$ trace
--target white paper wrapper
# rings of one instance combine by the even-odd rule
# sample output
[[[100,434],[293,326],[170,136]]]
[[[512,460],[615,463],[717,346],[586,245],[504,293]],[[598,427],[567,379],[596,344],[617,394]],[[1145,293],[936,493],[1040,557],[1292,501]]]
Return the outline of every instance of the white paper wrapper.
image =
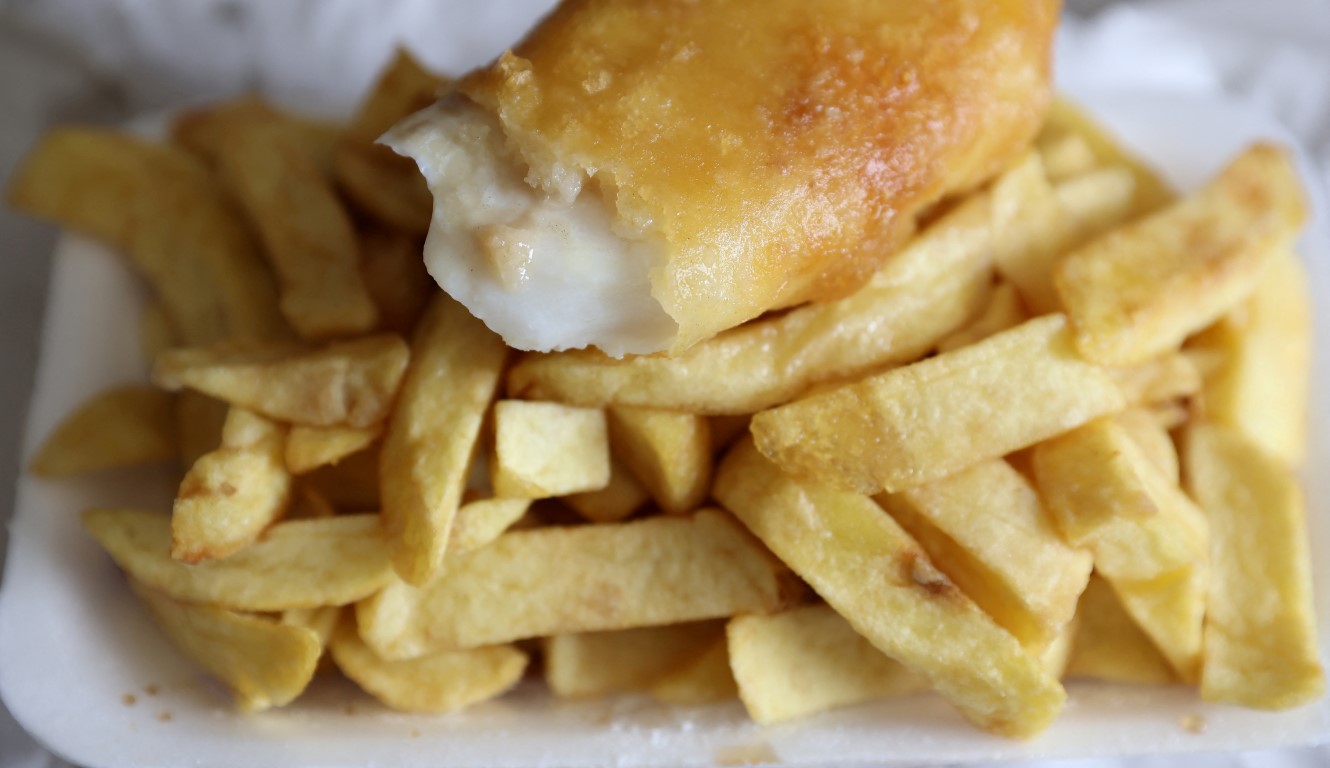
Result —
[[[751,725],[737,704],[678,710],[633,697],[578,703],[554,702],[536,685],[460,714],[445,717],[393,714],[346,684],[324,680],[290,709],[249,716],[233,713],[228,698],[168,645],[134,601],[117,570],[78,525],[78,512],[86,506],[127,503],[165,505],[170,493],[168,478],[149,471],[59,482],[21,481],[0,608],[0,692],[17,719],[53,751],[77,763],[93,766],[197,765],[201,766],[518,765],[704,765],[775,761],[787,764],[862,763],[934,764],[976,760],[1209,751],[1312,742],[1330,732],[1330,701],[1277,715],[1204,704],[1190,690],[1074,685],[1066,712],[1047,734],[1027,744],[1006,741],[975,731],[939,698],[929,695],[863,706],[777,727]],[[135,326],[143,291],[115,256],[87,241],[67,237],[57,251],[37,392],[29,419],[28,451],[77,401],[111,384],[143,379]],[[1156,163],[1182,189],[1194,187],[1250,140],[1284,134],[1254,112],[1215,100],[1135,92],[1077,94],[1128,142]],[[1307,478],[1318,609],[1323,643],[1330,635],[1330,478],[1313,471]],[[1324,468],[1330,460],[1325,368],[1330,356],[1330,302],[1317,305],[1318,367],[1309,468]],[[1302,245],[1318,300],[1330,295],[1330,252],[1325,235],[1326,198],[1313,189],[1316,220]],[[1193,717],[1204,723],[1204,733],[1194,733],[1182,724]]]

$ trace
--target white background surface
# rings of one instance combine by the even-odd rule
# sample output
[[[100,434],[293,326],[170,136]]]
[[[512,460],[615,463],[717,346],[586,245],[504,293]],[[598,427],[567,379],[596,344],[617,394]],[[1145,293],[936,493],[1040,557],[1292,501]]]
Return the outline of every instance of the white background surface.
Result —
[[[402,40],[429,62],[453,68],[488,57],[507,41],[473,38],[466,50],[433,51],[429,41],[438,24],[466,23],[426,0],[301,2],[124,0],[0,0],[0,177],[7,177],[23,147],[49,122],[74,119],[116,122],[132,114],[176,103],[255,87],[285,101],[334,109],[349,107],[394,42]],[[1223,91],[1247,99],[1276,114],[1310,148],[1323,180],[1330,180],[1330,1],[1284,0],[1252,3],[1241,0],[1161,0],[1115,6],[1064,37],[1063,76],[1080,83],[1132,83],[1196,93]],[[20,435],[32,378],[52,233],[0,211],[0,491],[0,517],[8,517]],[[1317,749],[1290,752],[1210,756],[1204,765],[1324,765],[1330,754]],[[51,761],[6,719],[0,717],[0,766],[43,766]],[[471,18],[478,14],[532,13],[548,1],[453,3]],[[1147,759],[1132,762],[1133,768],[1185,763]],[[1094,760],[1084,765],[1117,765]]]

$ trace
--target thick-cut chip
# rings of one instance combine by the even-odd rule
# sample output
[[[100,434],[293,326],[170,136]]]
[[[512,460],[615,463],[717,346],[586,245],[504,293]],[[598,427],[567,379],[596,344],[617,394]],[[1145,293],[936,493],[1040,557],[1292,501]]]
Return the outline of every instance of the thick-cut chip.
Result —
[[[394,59],[384,71],[359,108],[336,150],[333,167],[340,188],[357,208],[387,226],[411,234],[424,235],[428,228],[432,213],[432,196],[414,161],[397,155],[386,147],[375,144],[375,140],[401,119],[427,106],[438,98],[448,85],[447,79],[426,71],[405,49],[399,49]]]
[[[868,496],[791,479],[745,439],[729,452],[718,472],[713,494],[873,645],[923,677],[976,725],[995,734],[1027,738],[1045,729],[1059,713],[1067,696],[1058,681],[939,570],[907,533]]]
[[[361,275],[378,311],[380,329],[407,335],[411,333],[437,287],[427,272],[422,254],[422,243],[418,237],[391,231],[368,227],[361,231]]]
[[[267,528],[284,515],[291,500],[291,477],[283,462],[284,427],[247,411],[233,407],[225,423],[219,448],[199,458],[184,476],[173,506],[171,557],[187,563],[228,557],[253,543]]]
[[[1251,298],[1194,340],[1198,348],[1218,354],[1217,367],[1205,377],[1203,407],[1206,419],[1233,427],[1296,468],[1305,458],[1312,341],[1312,327],[1309,289],[1303,265],[1290,252],[1276,257]]]
[[[754,415],[751,430],[758,448],[791,475],[872,493],[885,489],[894,492],[936,480],[988,459],[999,457],[1125,407],[1121,394],[1102,369],[1079,359],[1062,315],[1039,318],[975,344]]]
[[[1110,585],[1096,574],[1089,582],[1077,608],[1077,626],[1072,651],[1065,670],[1067,678],[1088,678],[1142,684],[1163,684],[1175,682],[1179,679],[1168,662],[1126,611]]]
[[[357,242],[352,222],[320,168],[318,158],[297,134],[277,118],[221,121],[216,163],[220,178],[255,224],[280,285],[280,309],[288,321],[305,338],[322,339],[366,331],[374,327],[377,313],[360,274]]]
[[[512,645],[499,645],[462,651],[437,651],[414,659],[390,661],[378,657],[359,637],[352,621],[344,620],[333,636],[330,650],[337,667],[348,677],[386,706],[399,711],[438,713],[454,711],[501,695],[519,682],[528,663],[528,655]]]
[[[1304,500],[1296,478],[1282,462],[1250,439],[1226,427],[1202,423],[1190,425],[1184,439],[1188,487],[1208,517],[1211,527],[1212,578],[1207,602],[1201,692],[1203,699],[1262,709],[1279,710],[1301,705],[1324,694],[1324,672],[1319,658]]]
[[[604,411],[546,402],[502,400],[493,409],[494,433],[494,454],[490,466],[492,486],[499,496],[513,498],[545,498],[601,489],[607,486],[610,476],[608,435]]]
[[[325,174],[330,170],[333,148],[344,129],[335,123],[314,119],[278,109],[254,95],[247,95],[233,100],[220,102],[182,112],[173,119],[170,126],[170,139],[210,165],[215,165],[222,154],[229,151],[225,143],[236,128],[229,123],[267,122],[281,125],[316,163]]]
[[[292,427],[287,434],[284,452],[286,467],[293,474],[303,474],[321,466],[336,464],[346,457],[363,450],[379,438],[383,428],[381,423],[367,427],[318,427],[299,425]]]
[[[713,508],[685,517],[659,517],[618,524],[540,528],[507,533],[481,549],[448,559],[447,575],[420,589],[397,583],[357,605],[361,636],[385,658],[408,658],[440,647],[467,648],[538,636],[651,626],[729,616],[741,612],[770,612],[785,604],[792,590],[788,572],[729,516]]]
[[[403,339],[393,334],[383,334],[342,342],[335,342],[314,350],[304,350],[286,345],[225,344],[208,347],[172,350],[158,358],[152,374],[157,384],[173,391],[186,387],[257,412],[273,419],[311,426],[346,426],[363,428],[385,420],[407,366],[409,351]]]
[[[879,650],[828,605],[805,606],[768,616],[746,615],[733,618],[727,626],[729,658],[740,696],[750,717],[759,724],[770,724],[879,698],[909,694],[927,690],[928,683]]]
[[[1149,405],[1194,395],[1202,390],[1202,375],[1193,356],[1171,351],[1138,364],[1124,367],[1109,366],[1104,369],[1119,385],[1128,404]]]
[[[1034,465],[1039,491],[1067,541],[1092,551],[1096,570],[1113,586],[1127,610],[1161,650],[1183,680],[1195,681],[1199,673],[1202,625],[1208,576],[1208,525],[1200,510],[1156,467],[1119,424],[1110,419],[1101,419],[1035,448]]]
[[[709,490],[712,465],[712,452],[709,420],[704,416],[637,407],[619,406],[608,410],[609,433],[614,453],[644,484],[661,509],[672,514],[690,511],[700,505]]]
[[[556,696],[568,698],[589,697],[615,692],[644,690],[670,672],[682,666],[724,636],[724,623],[714,620],[619,630],[557,635],[547,638],[543,645],[546,683]]]
[[[939,352],[945,352],[969,345],[1016,326],[1027,320],[1029,316],[1014,285],[1002,281],[994,290],[988,305],[974,321],[939,341],[937,348]]]
[[[367,515],[288,521],[273,526],[261,540],[227,559],[187,565],[170,558],[171,524],[167,515],[131,509],[91,509],[83,512],[82,523],[124,571],[134,578],[177,599],[248,611],[272,611],[328,605],[343,605],[371,595],[391,581],[392,573],[377,516]]]
[[[1059,263],[1054,277],[1057,291],[1075,329],[1078,349],[1091,360],[1110,365],[1132,365],[1179,346],[1186,336],[1206,326],[1251,294],[1270,260],[1289,246],[1306,217],[1305,204],[1292,162],[1283,149],[1259,143],[1246,150],[1201,191],[1147,217],[1117,229],[1069,254]]]
[[[1134,180],[1133,200],[1130,214],[1132,218],[1157,209],[1175,199],[1175,194],[1158,174],[1125,148],[1101,126],[1076,105],[1064,97],[1057,97],[1050,109],[1043,131],[1044,135],[1060,134],[1077,136],[1085,142],[1094,156],[1098,166],[1122,166],[1130,171]]]
[[[1035,145],[1040,155],[1046,174],[1050,181],[1056,182],[1083,174],[1094,169],[1099,161],[1085,138],[1077,134],[1060,130],[1050,130],[1050,126],[1046,126],[1044,130],[1036,139]]]
[[[15,173],[9,191],[10,202],[19,209],[96,237],[124,250],[153,287],[180,338],[188,344],[208,344],[227,338],[265,339],[284,338],[291,333],[277,309],[275,280],[258,252],[240,216],[232,210],[208,170],[182,150],[106,131],[86,128],[62,128],[47,133]]]
[[[605,487],[598,490],[568,495],[560,499],[589,521],[602,523],[617,522],[626,518],[648,501],[649,495],[644,486],[620,463],[611,456],[609,481]]]
[[[1003,627],[1012,633],[1034,654],[1047,648],[1071,619],[1091,571],[1090,553],[1066,545],[1045,511],[1032,484],[1005,461],[996,458],[946,478],[896,494],[884,494],[877,499],[921,546],[936,566]]]
[[[440,573],[454,516],[459,506],[482,422],[496,391],[508,348],[460,304],[440,292],[424,315],[412,343],[412,359],[385,437],[380,462],[380,492],[382,511],[397,574],[411,584],[424,585]]]
[[[1035,158],[1003,176],[990,191],[973,195],[925,229],[857,292],[846,299],[809,304],[768,320],[755,321],[697,344],[678,357],[642,356],[616,360],[588,351],[523,356],[507,380],[510,394],[560,400],[585,405],[615,404],[657,407],[704,414],[747,414],[785,402],[821,382],[845,380],[882,367],[914,360],[983,310],[991,291],[991,255],[1006,243],[1023,241],[1030,225],[1031,186],[1044,182]]]
[[[730,665],[726,637],[722,634],[713,640],[707,648],[679,667],[668,672],[650,686],[649,691],[657,700],[678,706],[698,706],[735,698],[738,691]]]
[[[326,648],[330,643],[334,632],[342,615],[342,606],[321,606],[313,608],[306,608],[288,609],[280,613],[278,620],[281,624],[307,628],[314,632],[319,641],[321,647]]]
[[[1180,483],[1180,470],[1177,450],[1167,426],[1152,412],[1141,408],[1131,408],[1116,415],[1114,419],[1148,459],[1165,477],[1175,484]]]
[[[449,552],[459,553],[475,549],[492,542],[524,516],[531,506],[531,499],[491,498],[470,501],[459,508],[454,518],[448,544]]]
[[[37,475],[52,477],[148,463],[173,461],[178,454],[173,396],[154,388],[142,386],[124,386],[110,389],[97,394],[66,416],[47,437],[31,460],[28,468]]]
[[[183,602],[132,579],[131,586],[174,645],[224,684],[233,694],[241,711],[252,712],[285,705],[302,693],[314,675],[323,647],[314,629],[216,607]]]

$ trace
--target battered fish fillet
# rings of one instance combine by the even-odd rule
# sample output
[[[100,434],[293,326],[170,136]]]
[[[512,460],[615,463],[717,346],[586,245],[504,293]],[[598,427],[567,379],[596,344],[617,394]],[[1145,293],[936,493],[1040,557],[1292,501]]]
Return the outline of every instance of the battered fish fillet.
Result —
[[[434,194],[434,214],[424,257],[435,280],[513,346],[540,351],[595,346],[612,355],[683,350],[696,342],[774,308],[844,296],[863,283],[910,234],[917,213],[944,196],[974,188],[1013,160],[1034,136],[1050,100],[1049,57],[1060,3],[1046,0],[566,0],[512,51],[462,79],[455,94],[397,126],[384,141],[418,162]]]

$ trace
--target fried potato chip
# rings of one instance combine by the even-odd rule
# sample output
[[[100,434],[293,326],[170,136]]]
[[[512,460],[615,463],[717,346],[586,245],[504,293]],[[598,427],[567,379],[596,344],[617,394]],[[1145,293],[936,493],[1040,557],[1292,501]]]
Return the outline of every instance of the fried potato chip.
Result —
[[[755,415],[750,428],[757,447],[791,474],[869,493],[902,490],[941,478],[988,459],[999,457],[1125,407],[1120,391],[1099,367],[1084,362],[1076,353],[1063,316],[1055,315],[1035,319],[972,345],[896,369]]]
[[[1113,416],[1114,420],[1137,446],[1152,465],[1174,484],[1180,484],[1180,470],[1177,450],[1169,433],[1169,428],[1153,413],[1142,408],[1132,408]]]
[[[928,683],[882,652],[852,628],[848,622],[827,605],[809,605],[767,616],[743,615],[731,619],[727,627],[729,657],[738,692],[751,719],[765,725],[880,698],[916,693],[928,689]]]
[[[336,150],[333,169],[340,188],[357,208],[387,226],[410,234],[425,235],[432,213],[432,198],[423,177],[412,162],[373,142],[399,120],[435,101],[449,85],[449,81],[426,70],[405,49],[398,49],[395,58],[383,72],[359,108]]]
[[[945,352],[969,345],[1016,326],[1029,319],[1016,288],[1011,283],[1001,282],[994,289],[987,306],[980,315],[967,325],[940,340],[937,346],[938,352]]]
[[[706,498],[710,484],[712,464],[712,449],[709,420],[705,416],[626,406],[618,406],[607,410],[609,433],[614,453],[646,487],[654,500],[666,513],[677,514],[695,509]]]
[[[1296,468],[1305,459],[1312,342],[1312,325],[1309,289],[1304,267],[1291,252],[1277,256],[1250,298],[1188,344],[1217,355],[1215,368],[1205,376],[1203,408],[1206,419],[1233,427]]]
[[[109,389],[95,395],[67,415],[46,438],[29,463],[30,472],[45,477],[55,477],[113,468],[174,460],[178,454],[173,396],[151,387],[131,385]]]
[[[313,629],[212,606],[183,602],[130,578],[131,586],[161,628],[179,650],[199,664],[228,688],[241,711],[252,712],[285,705],[300,695],[313,677],[323,647],[317,634]]]
[[[995,458],[943,479],[896,494],[883,494],[876,499],[925,551],[936,566],[1001,626],[1013,634],[1033,653],[1041,652],[1051,644],[1074,615],[1078,599],[1091,573],[1090,553],[1066,545],[1053,525],[1031,483],[1004,460]]]
[[[384,658],[408,658],[438,648],[468,648],[532,637],[659,625],[728,616],[741,612],[768,612],[784,605],[793,589],[785,569],[725,513],[711,508],[689,516],[659,517],[618,524],[539,528],[507,533],[485,547],[448,559],[447,575],[419,589],[396,583],[357,605],[360,632],[367,642]]]
[[[1036,146],[1049,181],[1056,182],[1081,175],[1094,169],[1099,161],[1084,136],[1058,129],[1052,126],[1047,126],[1036,139]]]
[[[801,483],[784,474],[746,439],[730,450],[717,473],[713,494],[874,646],[924,678],[971,721],[984,730],[1011,737],[1029,737],[1045,729],[1060,711],[1067,696],[1059,683],[1014,638],[987,615],[933,564],[914,540],[869,497],[823,485]]]
[[[1176,196],[1160,175],[1129,151],[1077,105],[1064,96],[1057,96],[1050,108],[1043,131],[1044,135],[1059,134],[1076,136],[1085,142],[1095,157],[1097,166],[1123,166],[1130,171],[1134,179],[1131,218],[1156,210],[1172,201]]]
[[[449,552],[459,553],[469,551],[485,545],[497,538],[524,516],[531,506],[531,499],[491,498],[471,501],[464,504],[459,508],[454,518],[448,544]]]
[[[1096,570],[1112,585],[1128,611],[1159,648],[1184,681],[1195,681],[1199,673],[1202,623],[1208,574],[1208,527],[1202,513],[1149,459],[1117,422],[1103,418],[1038,446],[1034,453],[1034,468],[1040,493],[1067,541],[1092,551]]]
[[[594,352],[580,351],[522,356],[507,378],[509,395],[566,401],[582,405],[618,404],[664,408],[709,415],[751,413],[788,401],[820,382],[845,380],[885,366],[913,361],[981,312],[990,299],[992,254],[1008,243],[1022,242],[1030,225],[1031,187],[1045,181],[1033,158],[1000,178],[990,191],[973,195],[926,228],[877,272],[861,290],[844,299],[810,304],[771,318],[752,322],[695,345],[678,357],[643,356],[614,360]]]
[[[605,487],[597,490],[563,496],[561,500],[589,521],[602,523],[617,522],[626,518],[648,501],[649,495],[645,487],[620,463],[611,456],[609,481]]]
[[[736,698],[738,691],[730,665],[726,638],[723,634],[711,642],[707,648],[679,667],[667,673],[650,686],[649,691],[657,700],[677,706],[698,706]]]
[[[385,436],[380,463],[380,492],[383,519],[397,574],[409,583],[423,585],[435,577],[441,569],[453,518],[460,504],[482,422],[495,394],[508,347],[460,304],[440,292],[424,315],[412,343],[412,358]]]
[[[1304,498],[1295,476],[1279,459],[1248,438],[1225,427],[1202,422],[1189,425],[1184,439],[1188,488],[1206,514],[1211,526],[1210,551],[1212,574],[1206,611],[1201,692],[1202,699],[1270,710],[1288,709],[1318,698],[1325,692],[1324,672],[1319,659]]]
[[[490,464],[491,482],[498,496],[513,498],[545,498],[605,488],[609,481],[609,446],[605,414],[602,410],[574,407],[556,403],[513,400],[502,400],[494,405],[494,454]]]
[[[132,263],[148,280],[184,343],[205,345],[227,338],[263,339],[284,337],[289,331],[277,310],[275,280],[256,250],[242,219],[227,203],[214,179],[201,164],[181,150],[100,129],[62,128],[47,133],[16,172],[9,190],[10,203],[19,209],[105,241],[127,252]]]
[[[150,300],[140,310],[138,328],[143,358],[151,364],[161,353],[178,345],[179,339],[170,317],[160,301]]]
[[[291,477],[283,462],[284,427],[243,409],[233,408],[225,421],[220,448],[199,458],[185,474],[173,506],[171,557],[189,564],[228,557],[253,543],[267,528],[284,515],[291,500]]]
[[[272,526],[261,540],[226,559],[187,565],[170,558],[171,526],[169,516],[133,509],[88,509],[82,515],[83,524],[121,568],[133,578],[176,599],[246,611],[271,611],[352,603],[374,593],[392,580],[391,568],[377,518],[371,515],[288,521]]]
[[[278,622],[283,625],[307,628],[314,632],[319,641],[321,648],[327,648],[337,627],[342,614],[342,606],[320,606],[322,607],[288,609],[281,612],[278,618]]]
[[[336,123],[314,119],[278,109],[254,94],[235,99],[211,104],[182,112],[170,122],[170,139],[210,165],[215,165],[223,154],[229,151],[225,144],[235,127],[229,124],[263,122],[277,124],[292,134],[293,141],[301,146],[302,150],[311,157],[325,174],[330,173],[333,148],[344,129]]]
[[[1069,678],[1091,678],[1116,682],[1143,684],[1164,684],[1178,682],[1178,677],[1161,653],[1125,610],[1120,600],[1106,581],[1096,575],[1092,577],[1080,600],[1077,611],[1077,625],[1072,651],[1064,673]]]
[[[363,450],[380,437],[384,426],[380,423],[367,427],[318,427],[299,425],[292,427],[286,435],[284,458],[287,469],[293,474],[303,474],[321,466],[336,464],[348,456]]]
[[[528,663],[527,655],[512,645],[499,645],[462,651],[437,651],[414,659],[390,661],[379,658],[359,637],[352,621],[343,621],[333,637],[330,650],[337,667],[349,678],[389,708],[400,711],[437,713],[450,712],[501,695],[519,682]]]
[[[1305,204],[1293,165],[1284,150],[1266,143],[1249,147],[1202,190],[1150,216],[1121,227],[1067,255],[1057,266],[1053,281],[1074,328],[1078,347],[1089,360],[1112,365],[1132,365],[1179,346],[1186,336],[1201,329],[1250,295],[1271,259],[1289,246],[1306,217]]]
[[[373,227],[366,227],[361,229],[361,255],[360,270],[367,289],[378,311],[380,329],[407,335],[413,330],[430,299],[438,288],[427,272],[422,254],[423,246],[418,237]]]
[[[1202,388],[1202,375],[1193,356],[1172,351],[1132,366],[1107,366],[1104,370],[1116,381],[1129,404],[1150,405],[1197,394]]]
[[[168,390],[178,390],[187,387],[277,420],[317,427],[346,426],[364,429],[385,420],[407,367],[410,350],[401,338],[390,333],[329,344],[311,351],[284,345],[225,344],[208,347],[171,350],[159,358],[153,368],[153,381]]]
[[[356,235],[351,221],[307,144],[280,119],[221,120],[216,163],[219,177],[255,225],[279,282],[281,312],[302,337],[319,340],[371,330],[376,322],[376,310],[361,277]]]
[[[717,641],[724,639],[724,622],[712,620],[618,630],[556,635],[544,639],[543,650],[546,683],[555,695],[564,698],[583,698],[617,692],[645,690],[669,673],[683,666]]]

